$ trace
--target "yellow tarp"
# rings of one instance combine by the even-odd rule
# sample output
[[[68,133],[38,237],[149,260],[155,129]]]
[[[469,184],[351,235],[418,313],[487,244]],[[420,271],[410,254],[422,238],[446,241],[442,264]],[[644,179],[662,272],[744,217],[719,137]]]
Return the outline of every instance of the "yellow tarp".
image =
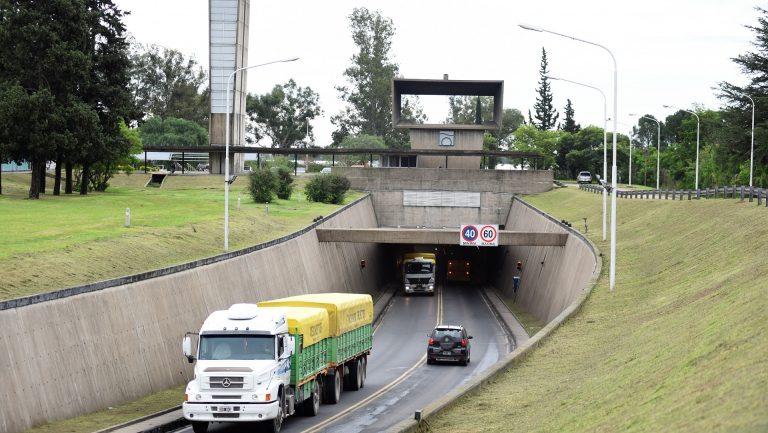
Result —
[[[406,253],[404,256],[404,261],[407,260],[412,260],[417,258],[421,258],[428,261],[433,261],[431,262],[436,263],[436,255],[433,253]]]
[[[329,320],[327,310],[320,308],[280,306],[264,306],[260,303],[258,306],[260,309],[281,311],[285,312],[288,323],[289,332],[294,333],[298,327],[298,333],[302,335],[303,346],[308,347],[330,336]]]
[[[281,306],[314,307],[324,308],[328,312],[330,331],[331,336],[337,336],[367,324],[371,324],[373,320],[373,304],[371,296],[366,294],[332,293],[321,293],[296,296],[261,302],[257,306]]]

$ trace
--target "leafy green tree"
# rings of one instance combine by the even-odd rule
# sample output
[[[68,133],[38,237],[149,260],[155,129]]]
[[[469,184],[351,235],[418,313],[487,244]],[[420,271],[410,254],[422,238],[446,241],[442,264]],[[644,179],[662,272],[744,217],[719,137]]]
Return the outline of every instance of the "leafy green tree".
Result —
[[[323,114],[323,112],[319,105],[319,95],[309,87],[303,88],[299,86],[292,79],[282,85],[276,85],[271,92],[261,96],[248,94],[247,98],[246,109],[251,123],[248,128],[253,137],[248,137],[248,141],[258,143],[265,137],[270,139],[273,147],[287,148],[296,147],[304,140],[308,141],[312,136],[312,129],[310,121]]]
[[[556,154],[560,140],[565,132],[554,130],[540,130],[533,125],[528,124],[520,127],[513,133],[513,140],[510,144],[510,150],[539,152],[543,157],[539,160],[532,161],[524,160],[523,165],[530,166],[539,169],[556,169]]]
[[[56,158],[57,146],[67,147],[73,142],[63,126],[67,123],[67,107],[78,102],[80,85],[89,81],[88,72],[92,64],[88,53],[82,49],[82,43],[86,41],[83,35],[87,34],[88,20],[84,1],[55,0],[44,2],[30,2],[19,0],[0,1],[0,88],[2,92],[1,108],[3,123],[0,127],[6,154],[16,162],[29,161],[32,169],[29,198],[39,199],[46,162]]]
[[[139,127],[139,131],[142,143],[158,146],[203,146],[208,144],[208,135],[206,130],[193,121],[171,117],[163,119],[158,116],[152,116],[144,124]]]
[[[259,169],[252,172],[249,176],[249,191],[253,199],[257,203],[266,203],[273,200],[275,190],[278,188],[278,179],[275,173],[268,169]]]
[[[574,121],[574,111],[571,100],[567,98],[567,103],[565,107],[565,117],[564,122],[561,129],[566,132],[574,133],[579,131],[582,127]]]
[[[193,121],[207,129],[208,124],[210,92],[207,86],[208,81],[207,74],[194,58],[186,58],[180,51],[154,45],[133,44],[131,54],[130,89],[138,109],[146,116],[173,117]]]
[[[768,10],[756,6],[758,14],[757,25],[744,26],[755,34],[754,51],[739,55],[732,59],[749,79],[745,86],[724,82],[719,83],[719,97],[724,103],[722,132],[723,144],[717,149],[722,155],[725,166],[720,168],[729,172],[742,184],[749,185],[749,172],[752,143],[752,113],[753,107],[751,97],[755,105],[753,185],[761,187],[768,187],[768,118],[760,113],[768,113],[768,89],[765,84],[768,79]]]
[[[339,145],[347,135],[366,134],[382,137],[388,147],[406,147],[407,139],[404,133],[395,131],[392,124],[391,87],[392,79],[399,73],[399,66],[390,59],[390,52],[395,29],[392,19],[383,17],[379,11],[372,12],[364,7],[354,9],[349,18],[353,41],[359,50],[352,57],[352,65],[342,73],[349,84],[336,87],[340,97],[347,105],[342,112],[331,117],[331,121],[337,128],[333,135],[333,145]]]
[[[529,109],[529,124],[535,125],[538,130],[549,130],[553,129],[557,126],[557,122],[559,115],[553,105],[553,97],[548,78],[545,76],[549,73],[548,68],[548,62],[546,52],[542,47],[542,57],[541,61],[539,86],[537,90],[538,94],[534,105],[535,115],[532,119]]]
[[[362,134],[361,135],[349,136],[345,137],[339,147],[353,149],[384,149],[387,147],[382,138],[377,136]],[[342,161],[347,165],[364,164],[368,161],[366,155],[351,155],[342,157]]]

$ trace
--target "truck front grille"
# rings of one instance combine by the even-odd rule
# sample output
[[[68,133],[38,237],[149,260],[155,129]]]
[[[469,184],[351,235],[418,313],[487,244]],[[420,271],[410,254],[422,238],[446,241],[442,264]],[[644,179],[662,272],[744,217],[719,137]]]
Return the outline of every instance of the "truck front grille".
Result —
[[[409,283],[411,284],[426,285],[429,283],[430,279],[431,278],[408,278]]]
[[[209,379],[209,385],[211,389],[242,389],[244,385],[244,378],[235,376],[211,376]]]

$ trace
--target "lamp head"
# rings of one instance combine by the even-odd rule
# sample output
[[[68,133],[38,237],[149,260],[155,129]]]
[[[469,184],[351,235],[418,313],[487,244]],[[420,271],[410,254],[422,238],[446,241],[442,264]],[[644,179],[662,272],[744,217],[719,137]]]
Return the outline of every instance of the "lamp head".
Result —
[[[522,28],[528,30],[539,32],[543,32],[543,29],[538,27],[527,24],[521,23],[517,24]]]
[[[674,108],[674,107],[667,105],[663,105],[663,108]]]

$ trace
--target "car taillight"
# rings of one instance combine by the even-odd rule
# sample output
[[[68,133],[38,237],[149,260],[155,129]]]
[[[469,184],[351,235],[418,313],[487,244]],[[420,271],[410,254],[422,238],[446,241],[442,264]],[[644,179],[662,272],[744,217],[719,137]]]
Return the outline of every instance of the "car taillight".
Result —
[[[462,347],[466,347],[468,342],[468,340],[466,339],[462,339],[461,341],[461,345]]]
[[[428,346],[429,344],[430,346],[434,344],[434,340],[433,338],[429,338],[428,342]]]

